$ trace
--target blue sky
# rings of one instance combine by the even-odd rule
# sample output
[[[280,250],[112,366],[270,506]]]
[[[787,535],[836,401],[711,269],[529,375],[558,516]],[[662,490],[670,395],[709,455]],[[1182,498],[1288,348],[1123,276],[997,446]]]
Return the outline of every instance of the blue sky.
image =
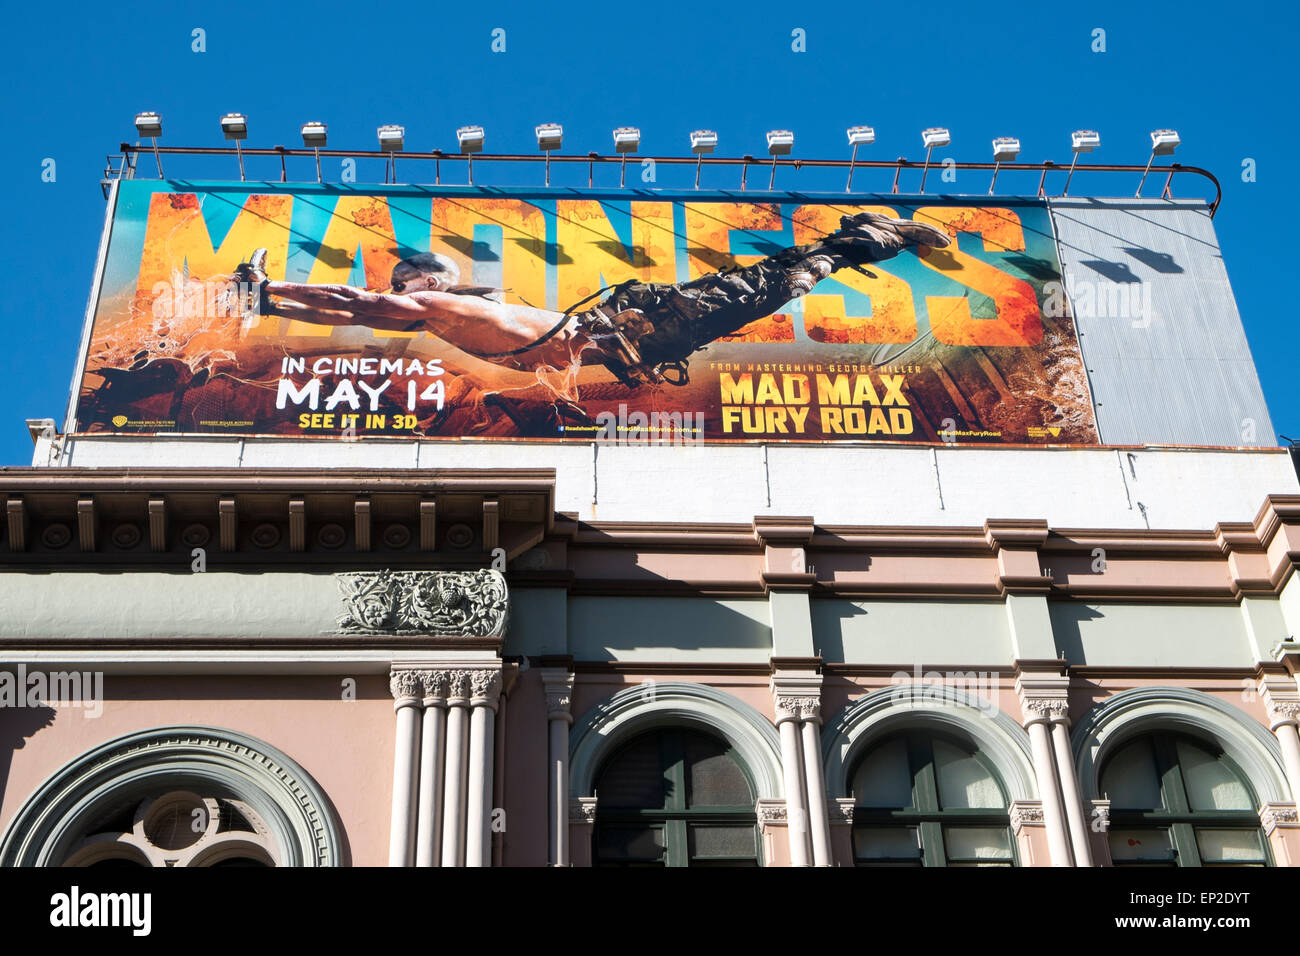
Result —
[[[323,3],[246,6],[176,3],[76,10],[34,3],[8,12],[0,53],[12,145],[0,153],[5,228],[0,233],[3,341],[0,465],[31,461],[24,418],[64,416],[105,207],[98,186],[106,155],[135,136],[131,118],[142,108],[162,112],[168,145],[219,144],[218,116],[234,109],[249,114],[249,146],[298,145],[298,126],[314,118],[328,123],[331,145],[371,148],[380,123],[404,124],[408,149],[455,148],[455,127],[473,122],[487,127],[488,152],[533,152],[533,125],[552,120],[565,126],[565,152],[610,151],[613,126],[637,125],[645,154],[686,154],[688,130],[706,126],[719,132],[721,155],[764,154],[763,131],[780,126],[796,132],[796,157],[844,157],[846,125],[871,124],[879,137],[864,158],[922,157],[919,130],[935,124],[951,128],[953,159],[985,162],[994,135],[1017,135],[1026,161],[1069,162],[1069,131],[1093,127],[1103,136],[1095,162],[1144,163],[1151,128],[1177,127],[1184,141],[1176,159],[1214,171],[1225,188],[1216,228],[1276,431],[1300,438],[1300,393],[1295,372],[1294,268],[1280,250],[1296,210],[1294,118],[1289,99],[1298,79],[1291,43],[1300,16],[1291,5],[985,3],[738,3],[678,2],[429,4]],[[190,178],[234,178],[234,162],[172,159],[169,171]],[[1137,185],[1078,177],[1072,191],[1116,194]],[[944,191],[983,192],[987,173],[965,173]],[[888,173],[859,173],[855,187],[888,191]],[[279,178],[276,160],[249,161],[250,178]],[[816,188],[808,173],[781,171],[777,186]],[[732,171],[707,171],[703,185],[735,187]],[[586,168],[556,170],[561,184],[585,184]],[[1037,175],[1000,184],[1032,193]],[[382,179],[382,168],[361,166],[358,181]],[[806,53],[791,50],[795,28],[806,31]],[[505,53],[490,49],[495,28],[505,29]],[[194,28],[205,30],[206,52],[192,51]],[[1242,182],[1244,159],[1255,160],[1256,182]],[[1092,51],[1096,28],[1105,29],[1105,53]],[[55,160],[55,181],[41,181],[46,159]],[[536,178],[541,170],[525,169],[500,175]]]

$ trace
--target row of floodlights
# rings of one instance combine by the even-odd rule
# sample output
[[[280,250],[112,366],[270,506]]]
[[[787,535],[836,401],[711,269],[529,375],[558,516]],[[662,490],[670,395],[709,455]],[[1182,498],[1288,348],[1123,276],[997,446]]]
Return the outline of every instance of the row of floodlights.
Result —
[[[1020,141],[1012,137],[999,137],[992,140],[995,169],[989,192],[993,192],[1000,164],[1014,162],[1021,151]],[[549,153],[561,148],[564,133],[561,125],[546,123],[534,127],[539,150],[547,153],[547,182],[549,186]],[[1090,152],[1100,146],[1100,134],[1091,130],[1076,130],[1071,135],[1071,148],[1074,155],[1066,185],[1067,192],[1079,154]],[[472,125],[458,128],[456,132],[460,152],[470,157],[483,151],[485,139],[484,127]],[[1148,171],[1155,157],[1172,154],[1181,142],[1179,134],[1170,128],[1151,131],[1152,152],[1147,164]],[[922,140],[927,152],[921,187],[923,192],[932,150],[951,144],[950,130],[932,126],[922,131]],[[404,150],[405,127],[390,124],[378,127],[377,134],[380,150],[391,154]],[[624,155],[638,152],[641,132],[636,127],[617,127],[613,132],[615,152]],[[874,128],[867,126],[854,126],[847,129],[848,144],[854,148],[848,177],[850,189],[858,147],[876,142]],[[238,112],[221,116],[220,123],[225,138],[239,143],[247,137],[247,116]],[[771,130],[766,133],[768,152],[774,158],[791,154],[795,135],[789,130]],[[700,129],[689,132],[691,152],[699,157],[713,152],[719,143],[716,131]],[[162,135],[161,115],[155,112],[144,112],[136,115],[135,124],[139,136],[155,140]],[[300,128],[304,146],[318,150],[327,145],[327,125],[313,120]],[[697,163],[696,186],[699,181],[699,167]],[[241,154],[240,163],[242,180],[243,167]]]

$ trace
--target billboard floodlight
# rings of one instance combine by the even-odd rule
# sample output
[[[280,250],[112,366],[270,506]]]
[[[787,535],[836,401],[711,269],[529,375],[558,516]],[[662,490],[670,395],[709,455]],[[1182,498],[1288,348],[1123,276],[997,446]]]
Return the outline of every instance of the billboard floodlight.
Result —
[[[162,122],[161,115],[155,112],[142,112],[137,114],[134,121],[138,135],[142,138],[146,137],[152,140],[158,172],[159,179],[164,178],[158,148],[157,140],[162,134]]]
[[[794,142],[794,133],[788,130],[771,130],[766,133],[766,139],[769,153],[772,157],[772,163],[769,184],[769,190],[773,189],[777,157],[791,154]]]
[[[701,129],[692,131],[689,135],[692,152],[697,155],[697,167],[695,179],[695,188],[698,190],[703,156],[714,151],[718,142],[718,134],[714,131]]]
[[[855,126],[847,129],[848,144],[852,146],[851,160],[846,188],[846,192],[851,191],[852,180],[859,146],[872,144],[875,140],[874,128],[867,126]]]
[[[620,154],[622,158],[620,169],[620,189],[625,185],[626,160],[627,154],[638,152],[640,140],[640,129],[633,127],[620,127],[613,130],[613,136],[616,152]]]
[[[951,137],[948,129],[939,127],[933,127],[922,130],[923,144],[927,150],[926,158],[924,166],[920,192],[924,193],[926,179],[933,149],[937,147],[948,146],[951,142]]]
[[[405,131],[403,126],[388,123],[377,128],[377,137],[380,150],[388,153],[386,164],[385,183],[391,182],[396,183],[395,153],[404,150],[404,137]]]
[[[1142,189],[1154,159],[1157,156],[1172,155],[1181,142],[1179,135],[1174,129],[1157,129],[1150,132],[1152,150],[1135,196],[1140,198]],[[1166,181],[1162,194],[1162,198],[1169,198],[1169,188],[1172,177],[1172,171]]]
[[[316,120],[303,124],[300,131],[304,147],[314,149],[318,183],[322,180],[319,150],[327,145],[327,125]]]
[[[545,185],[550,186],[550,155],[552,151],[561,148],[562,144],[563,130],[561,124],[545,123],[534,127],[539,150],[546,152],[545,177]]]
[[[1090,152],[1099,147],[1100,143],[1100,134],[1092,130],[1077,130],[1071,133],[1071,146],[1073,157],[1062,196],[1068,195],[1068,190],[1078,158],[1081,153]]]
[[[1000,137],[993,139],[992,144],[995,166],[988,194],[993,194],[1001,162],[1014,162],[1020,151],[1020,143],[1018,139],[1011,137]]]
[[[483,127],[474,125],[459,127],[456,131],[457,139],[461,153],[467,156],[469,185],[473,185],[473,154],[483,151],[485,140],[485,133]]]
[[[247,137],[247,117],[241,113],[227,113],[220,118],[220,123],[225,140],[233,140],[235,144],[240,171],[240,180],[245,181],[245,172],[240,142]]]

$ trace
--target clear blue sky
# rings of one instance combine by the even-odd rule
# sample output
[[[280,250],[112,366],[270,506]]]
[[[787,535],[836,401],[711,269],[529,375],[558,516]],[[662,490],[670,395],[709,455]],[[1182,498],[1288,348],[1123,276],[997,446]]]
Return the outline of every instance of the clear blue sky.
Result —
[[[688,130],[704,126],[720,132],[720,155],[764,154],[763,131],[779,126],[796,132],[796,157],[843,157],[846,125],[873,124],[879,141],[863,156],[921,158],[919,130],[935,124],[951,128],[955,160],[986,161],[993,135],[1019,136],[1024,160],[1069,162],[1069,131],[1086,126],[1102,133],[1097,162],[1144,163],[1150,128],[1175,126],[1184,138],[1177,160],[1216,172],[1225,190],[1216,228],[1276,430],[1300,438],[1300,390],[1295,369],[1295,274],[1287,230],[1296,213],[1295,53],[1291,47],[1300,16],[1293,5],[1184,3],[897,3],[683,2],[394,4],[323,1],[309,4],[24,5],[7,10],[0,46],[11,146],[0,152],[5,227],[0,231],[3,404],[0,420],[0,464],[29,463],[25,417],[63,418],[105,209],[98,184],[106,155],[135,135],[131,118],[143,108],[162,112],[169,145],[219,144],[218,115],[235,110],[249,114],[249,146],[298,145],[298,125],[313,118],[329,123],[331,145],[372,148],[378,124],[404,124],[409,149],[455,148],[454,128],[472,122],[487,127],[489,152],[533,152],[533,125],[554,120],[566,127],[565,152],[610,151],[613,126],[639,125],[644,154],[686,154]],[[171,161],[185,178],[234,178],[234,164]],[[944,191],[983,191],[986,173],[967,173]],[[277,161],[250,162],[250,178],[279,178]],[[888,176],[878,172],[854,185],[888,191]],[[1076,180],[1075,190],[1112,194],[1103,181]],[[778,174],[778,186],[816,187],[805,170],[797,181]],[[560,183],[585,184],[585,167],[557,176]],[[493,28],[505,29],[506,52],[491,52]],[[206,30],[206,52],[192,52],[192,29]],[[1242,161],[1255,159],[1258,181],[1242,182]],[[795,28],[806,31],[806,53],[791,50]],[[1106,52],[1092,52],[1095,28],[1106,30]],[[382,179],[379,165],[359,169],[358,181]],[[44,159],[55,160],[55,182],[41,181]],[[711,185],[736,186],[720,169]]]

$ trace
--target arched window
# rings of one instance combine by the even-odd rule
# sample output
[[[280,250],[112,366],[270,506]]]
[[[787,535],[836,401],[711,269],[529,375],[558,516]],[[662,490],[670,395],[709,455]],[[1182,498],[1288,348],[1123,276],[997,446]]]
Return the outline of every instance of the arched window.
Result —
[[[971,742],[957,737],[914,730],[889,736],[874,744],[858,763],[853,774],[855,859],[858,866],[1012,866],[1014,861],[1006,791],[990,763]]]
[[[1261,831],[1255,797],[1244,775],[1215,747],[1182,735],[1155,733],[1127,743],[1107,759],[1100,776],[1103,795],[1111,801],[1108,837],[1112,861],[1115,866],[1264,866],[1269,862]]]
[[[91,819],[61,865],[76,867],[276,867],[280,854],[269,828],[246,802],[236,799],[176,790],[142,800],[111,800]]]
[[[710,734],[682,728],[666,728],[639,735],[611,755],[597,774],[595,792],[597,805],[592,862],[605,866],[758,866],[758,846],[754,788],[746,770],[728,743]]]

